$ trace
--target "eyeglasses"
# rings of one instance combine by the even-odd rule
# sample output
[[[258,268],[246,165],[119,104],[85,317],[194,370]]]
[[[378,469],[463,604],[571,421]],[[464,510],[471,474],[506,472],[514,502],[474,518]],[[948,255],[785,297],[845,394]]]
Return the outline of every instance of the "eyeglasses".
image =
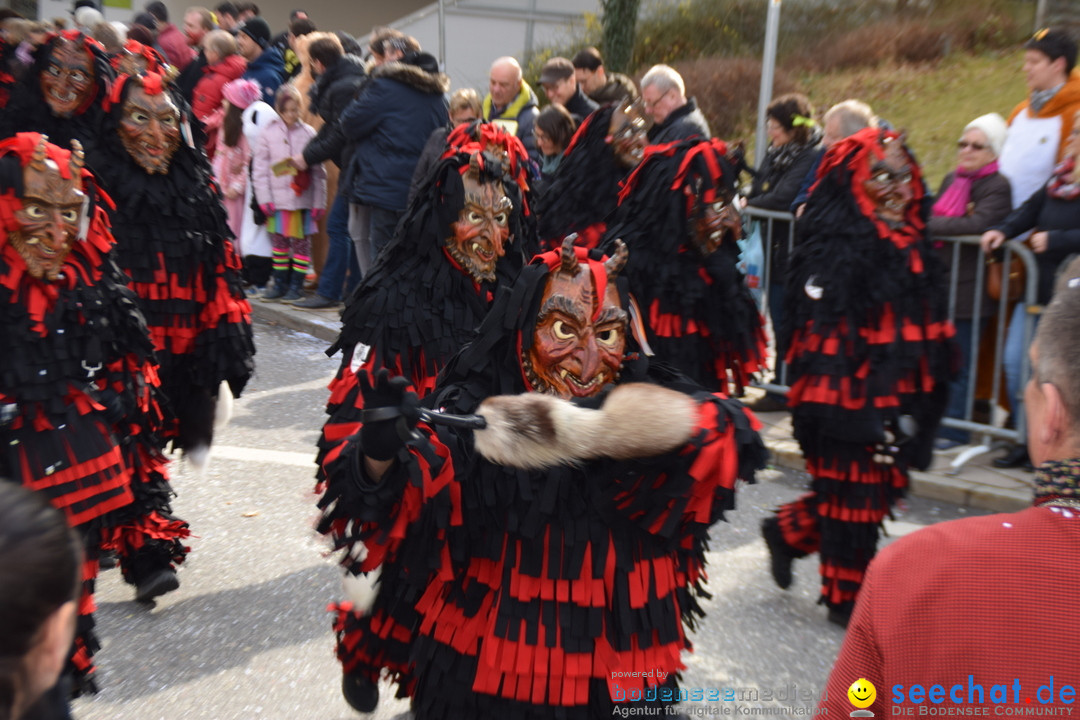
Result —
[[[644,98],[644,94],[642,97],[644,107],[647,109],[654,107],[657,105],[675,89],[670,87],[668,90],[664,92],[655,99],[651,101]]]
[[[957,144],[957,148],[961,150],[969,148],[978,151],[986,150],[988,147],[988,145],[975,142],[971,142],[963,140],[959,140]]]

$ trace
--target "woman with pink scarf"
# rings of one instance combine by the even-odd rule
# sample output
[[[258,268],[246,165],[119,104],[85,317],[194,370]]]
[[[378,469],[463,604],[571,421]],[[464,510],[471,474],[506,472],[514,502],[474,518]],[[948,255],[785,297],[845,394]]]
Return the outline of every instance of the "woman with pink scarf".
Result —
[[[1011,190],[1008,180],[998,172],[997,158],[1004,142],[1007,126],[1002,117],[994,112],[975,119],[966,126],[957,144],[957,169],[944,177],[928,223],[928,234],[937,237],[967,235],[980,235],[989,228],[1001,222],[1011,211]],[[952,244],[935,243],[939,254],[949,269],[957,274],[957,289],[954,321],[957,331],[957,339],[963,358],[960,372],[950,385],[950,402],[946,413],[948,417],[964,418],[970,374],[968,364],[972,354],[972,336],[977,320],[981,329],[998,306],[985,295],[985,288],[976,288],[977,264],[985,262],[977,245],[965,245],[960,248],[958,268],[953,268],[954,255]],[[968,432],[942,426],[939,432],[938,449],[944,449],[968,442]],[[983,296],[979,317],[974,316],[975,301],[981,292]]]

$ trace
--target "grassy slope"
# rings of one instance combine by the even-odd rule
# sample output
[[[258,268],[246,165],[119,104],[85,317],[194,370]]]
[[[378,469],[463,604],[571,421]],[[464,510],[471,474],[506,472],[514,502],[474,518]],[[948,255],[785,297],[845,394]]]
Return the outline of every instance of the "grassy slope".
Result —
[[[908,132],[908,141],[920,160],[931,192],[935,192],[945,174],[953,168],[955,161],[955,143],[965,125],[977,116],[989,112],[997,112],[1006,117],[1013,107],[1024,97],[1026,90],[1020,67],[1022,59],[1020,53],[1011,52],[1006,54],[974,56],[955,54],[933,65],[907,66],[886,65],[875,68],[799,76],[799,84],[814,104],[822,110],[836,102],[852,96],[868,102],[880,116]]]

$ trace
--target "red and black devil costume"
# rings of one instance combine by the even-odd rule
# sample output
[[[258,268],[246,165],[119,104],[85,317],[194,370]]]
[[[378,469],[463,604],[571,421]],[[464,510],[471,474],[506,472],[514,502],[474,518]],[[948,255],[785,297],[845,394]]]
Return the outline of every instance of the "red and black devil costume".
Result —
[[[563,237],[577,233],[576,245],[589,248],[597,247],[604,235],[607,225],[618,206],[620,181],[642,160],[649,125],[640,102],[626,102],[602,107],[592,113],[581,123],[564,152],[564,156],[550,183],[536,202],[539,238],[543,249],[559,248]]]
[[[733,506],[736,477],[750,480],[765,455],[752,418],[737,402],[703,392],[685,377],[651,363],[630,344],[626,283],[619,275],[626,249],[610,261],[566,242],[562,250],[537,257],[497,299],[474,340],[453,359],[424,403],[454,413],[485,415],[487,431],[423,422],[409,433],[422,411],[403,379],[361,376],[366,422],[324,466],[330,482],[326,519],[354,521],[356,538],[377,547],[403,535],[424,541],[401,547],[402,584],[416,616],[410,666],[415,675],[414,711],[417,718],[590,718],[611,716],[616,704],[629,699],[654,706],[670,704],[682,651],[691,646],[685,631],[701,612],[698,602],[708,528]],[[660,700],[640,701],[650,685]],[[579,397],[575,404],[554,395]]]
[[[777,582],[784,588],[791,582],[790,560],[817,551],[821,556],[822,600],[829,608],[832,621],[846,622],[868,564],[875,553],[880,522],[908,485],[908,467],[926,468],[931,460],[935,433],[946,405],[949,381],[955,360],[954,330],[947,316],[947,295],[942,269],[925,235],[925,192],[918,166],[898,134],[870,128],[859,132],[827,150],[801,222],[802,234],[789,268],[782,338],[792,384],[789,397],[794,429],[813,479],[812,492],[784,506],[762,524]]]
[[[191,122],[188,105],[160,75],[150,72],[141,76],[120,75],[108,92],[106,125],[92,157],[106,187],[118,204],[112,219],[117,242],[117,261],[130,277],[151,333],[160,366],[162,386],[174,413],[175,427],[169,434],[174,448],[182,448],[198,461],[210,446],[219,387],[224,381],[238,398],[253,371],[254,348],[249,305],[241,287],[239,258],[234,247],[220,193],[202,149],[199,124]]]
[[[33,63],[21,81],[13,87],[10,99],[0,116],[0,136],[9,137],[18,132],[39,132],[46,135],[50,141],[66,148],[74,140],[80,141],[87,155],[88,166],[97,174],[98,170],[90,162],[94,146],[102,131],[103,113],[102,102],[114,73],[104,48],[94,39],[76,28],[52,35],[33,52]]]
[[[334,462],[345,439],[358,431],[363,404],[357,378],[360,367],[372,372],[382,368],[405,378],[420,396],[431,392],[437,375],[456,351],[470,339],[488,310],[497,286],[511,281],[535,247],[535,234],[527,210],[525,172],[529,161],[522,142],[493,125],[484,123],[455,129],[448,140],[448,149],[411,205],[397,237],[380,256],[345,308],[341,335],[327,353],[344,352],[341,367],[330,387],[329,415],[320,444],[320,462]],[[406,537],[395,537],[392,542],[370,543],[361,558],[350,554],[343,563],[348,577],[379,569],[377,591],[372,607],[362,608],[349,604],[331,606],[337,611],[338,653],[346,678],[346,697],[359,709],[372,709],[375,683],[383,667],[389,669],[403,696],[411,692],[408,658],[414,623],[387,615],[386,608],[393,601],[407,609],[396,578],[417,568],[402,568],[399,558],[400,546],[412,542]],[[352,519],[328,511],[318,529],[331,536],[337,548],[356,544]],[[325,509],[337,497],[339,477],[319,476],[329,484],[319,505]]]
[[[158,401],[158,380],[151,342],[135,298],[110,253],[113,245],[105,210],[110,201],[83,166],[81,151],[62,150],[36,133],[23,133],[0,143],[0,347],[0,473],[47,497],[83,535],[86,551],[74,660],[77,693],[94,689],[92,655],[98,646],[93,631],[93,591],[101,549],[118,551],[125,577],[143,590],[156,574],[173,575],[171,564],[182,562],[186,549],[180,541],[189,534],[186,523],[169,515],[170,489],[160,448],[163,417]]]
[[[722,141],[695,138],[646,148],[643,161],[627,178],[620,193],[620,206],[607,232],[603,248],[612,253],[615,239],[623,240],[631,252],[625,272],[647,322],[650,344],[658,357],[672,364],[708,389],[727,392],[730,381],[739,393],[764,362],[766,343],[762,318],[737,266],[741,222],[732,202],[737,171],[728,156],[728,146]]]

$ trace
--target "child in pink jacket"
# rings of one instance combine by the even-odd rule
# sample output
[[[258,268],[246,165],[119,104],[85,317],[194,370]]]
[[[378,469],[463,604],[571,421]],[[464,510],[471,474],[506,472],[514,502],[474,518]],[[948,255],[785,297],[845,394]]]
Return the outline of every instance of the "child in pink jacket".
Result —
[[[260,134],[253,153],[253,181],[256,201],[267,218],[266,225],[272,240],[274,286],[264,293],[262,300],[290,302],[301,299],[304,280],[310,268],[310,236],[316,232],[318,219],[326,212],[326,175],[321,163],[299,173],[288,161],[301,151],[316,133],[312,127],[300,121],[301,99],[298,89],[290,85],[282,85],[276,93],[275,105],[278,115]]]
[[[238,250],[243,257],[244,251],[240,244],[245,192],[248,182],[251,151],[242,127],[242,111],[260,97],[259,85],[252,80],[236,79],[226,84],[222,89],[224,113],[222,124],[218,131],[217,150],[212,162],[214,176],[222,192],[224,205],[228,215],[228,224],[235,237]]]

